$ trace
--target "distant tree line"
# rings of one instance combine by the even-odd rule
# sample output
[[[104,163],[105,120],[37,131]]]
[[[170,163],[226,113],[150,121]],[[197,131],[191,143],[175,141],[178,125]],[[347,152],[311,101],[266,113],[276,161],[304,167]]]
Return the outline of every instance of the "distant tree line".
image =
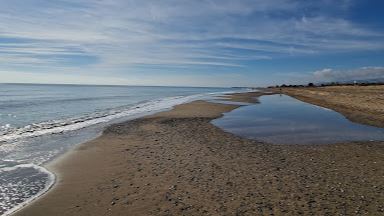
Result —
[[[310,87],[318,87],[335,86],[369,86],[380,85],[384,85],[384,82],[362,82],[344,83],[335,82],[325,83],[315,84],[311,82],[306,85],[294,85],[290,84],[290,85],[285,84],[273,86],[269,86],[268,88],[291,88]]]

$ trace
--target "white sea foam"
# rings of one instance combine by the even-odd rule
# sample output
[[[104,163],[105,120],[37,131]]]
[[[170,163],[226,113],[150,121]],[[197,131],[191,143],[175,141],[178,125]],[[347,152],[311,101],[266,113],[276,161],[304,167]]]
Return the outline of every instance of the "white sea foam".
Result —
[[[145,102],[129,108],[121,109],[113,109],[102,112],[98,112],[74,118],[65,119],[36,123],[18,128],[11,128],[7,127],[7,130],[3,131],[3,134],[0,134],[0,142],[7,142],[30,137],[34,137],[49,134],[54,134],[81,129],[93,125],[110,121],[115,119],[148,113],[157,112],[171,108],[176,105],[219,94],[219,93],[209,93],[207,94],[202,94],[187,96],[183,96],[171,97]],[[233,93],[231,92],[223,92],[225,93]]]
[[[145,102],[129,107],[112,109],[98,112],[74,118],[65,119],[36,123],[18,128],[13,128],[8,125],[5,126],[7,130],[0,130],[0,147],[2,142],[4,143],[3,147],[10,145],[15,146],[16,141],[38,136],[52,134],[63,133],[88,127],[94,125],[111,121],[122,118],[128,118],[147,115],[169,109],[177,105],[200,99],[212,99],[214,96],[232,93],[235,93],[227,91],[229,92],[210,93],[187,96],[181,96],[171,97],[155,100]],[[46,173],[48,176],[48,180],[45,184],[43,189],[36,194],[17,205],[6,211],[3,215],[10,215],[46,192],[53,186],[56,176],[44,168],[35,164],[29,164],[32,161],[28,161],[28,164],[22,164],[11,166],[4,166],[0,167],[0,174],[8,172],[19,172],[19,169],[32,168],[41,173]]]
[[[45,135],[63,133],[64,137],[70,130],[77,134],[76,130],[89,127],[94,125],[106,123],[132,119],[169,109],[177,105],[200,99],[212,99],[214,96],[250,90],[238,89],[232,91],[213,93],[209,93],[187,96],[181,96],[171,97],[148,101],[135,105],[104,110],[75,117],[42,122],[38,122],[21,127],[15,127],[13,122],[3,122],[0,126],[0,154],[4,159],[1,159],[0,170],[0,174],[4,177],[1,186],[4,190],[0,190],[0,193],[6,201],[1,203],[2,214],[8,215],[13,213],[43,194],[51,188],[55,180],[55,176],[47,170],[39,165],[43,164],[55,156],[65,151],[66,146],[59,146],[64,148],[56,151],[53,147],[57,144],[54,144],[52,148],[48,148],[44,145],[29,145],[33,142],[35,136],[40,143],[40,135],[43,140],[48,139],[55,139],[56,136],[42,136]],[[24,173],[31,173],[32,168],[32,178],[23,176]],[[17,117],[12,114],[3,113],[2,116]],[[20,179],[29,181],[25,184],[20,184]],[[5,160],[7,158],[16,160]],[[19,202],[23,203],[17,204]]]
[[[7,172],[23,168],[33,168],[39,171],[44,171],[41,169],[45,169],[41,167],[34,164],[20,164],[15,166],[9,167],[0,168],[0,173],[3,172]]]
[[[47,174],[48,178],[48,179],[43,190],[41,190],[36,194],[35,195],[30,197],[23,202],[9,209],[3,213],[3,216],[11,215],[12,214],[19,210],[23,207],[35,200],[37,198],[44,194],[53,186],[56,179],[56,176],[43,167],[35,165],[36,164],[20,164],[13,167],[7,168],[2,168],[0,171],[6,172],[7,171],[12,171],[17,169],[26,168],[32,168],[38,171],[39,172]]]

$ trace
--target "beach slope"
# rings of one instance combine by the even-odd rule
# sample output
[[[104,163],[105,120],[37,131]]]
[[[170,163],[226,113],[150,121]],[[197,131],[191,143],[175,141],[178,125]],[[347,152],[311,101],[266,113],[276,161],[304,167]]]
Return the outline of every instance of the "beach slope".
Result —
[[[58,181],[55,187],[44,196],[20,211],[15,215],[212,215],[356,215],[360,214],[379,215],[384,214],[384,169],[384,143],[349,143],[333,145],[272,145],[241,138],[225,132],[211,124],[210,121],[238,107],[234,105],[212,103],[203,101],[197,101],[177,106],[172,110],[136,120],[114,125],[106,129],[102,136],[79,147],[48,167],[58,174]],[[250,102],[259,94],[248,94]]]
[[[342,114],[350,120],[356,122],[384,128],[384,85],[377,85],[375,86],[338,86],[318,87],[296,88],[282,88],[281,93],[287,94],[305,102],[314,104],[332,109]]]

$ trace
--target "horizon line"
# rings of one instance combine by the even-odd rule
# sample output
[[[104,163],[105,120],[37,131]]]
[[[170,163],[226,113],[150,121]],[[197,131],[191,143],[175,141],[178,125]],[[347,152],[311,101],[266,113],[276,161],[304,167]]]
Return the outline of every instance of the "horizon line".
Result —
[[[144,85],[124,84],[90,84],[70,83],[34,83],[16,82],[0,82],[0,84],[17,85],[54,85],[83,86],[101,86],[120,87],[128,86],[135,87],[166,87],[193,88],[256,88],[258,87],[240,86],[232,86],[228,87],[220,86],[216,87],[212,86],[187,86],[167,85]]]

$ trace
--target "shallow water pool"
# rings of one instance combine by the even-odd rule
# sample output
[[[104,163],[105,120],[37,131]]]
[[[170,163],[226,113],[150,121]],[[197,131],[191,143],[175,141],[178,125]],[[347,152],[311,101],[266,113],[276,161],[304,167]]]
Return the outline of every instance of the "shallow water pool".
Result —
[[[281,144],[319,144],[334,143],[354,141],[373,141],[384,140],[384,129],[351,122],[342,115],[332,110],[306,103],[285,95],[269,95],[260,97],[260,104],[244,106],[227,113],[221,118],[212,121],[213,124],[227,131],[240,136],[270,143]]]

